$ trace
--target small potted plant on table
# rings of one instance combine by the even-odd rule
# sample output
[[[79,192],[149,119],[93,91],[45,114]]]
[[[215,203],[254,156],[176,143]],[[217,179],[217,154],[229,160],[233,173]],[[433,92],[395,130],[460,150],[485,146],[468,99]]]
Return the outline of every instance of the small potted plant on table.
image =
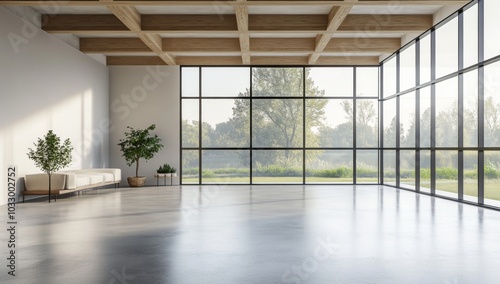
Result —
[[[163,165],[158,168],[156,177],[158,178],[162,177],[171,179],[171,186],[172,184],[172,178],[177,176],[176,172],[176,168],[171,166],[168,163]]]

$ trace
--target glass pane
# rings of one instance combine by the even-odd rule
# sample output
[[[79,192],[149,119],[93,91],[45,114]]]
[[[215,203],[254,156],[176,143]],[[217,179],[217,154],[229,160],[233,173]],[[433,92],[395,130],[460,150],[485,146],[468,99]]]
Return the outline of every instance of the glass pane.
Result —
[[[420,39],[420,84],[425,83],[430,81],[431,79],[431,39],[430,35],[428,35]]]
[[[253,79],[252,84],[252,95],[256,97],[262,96],[271,97],[294,97],[303,96],[303,68],[279,68],[271,67],[269,68],[252,68],[252,75]]]
[[[458,198],[458,155],[457,151],[436,151],[436,194],[450,197],[454,198]]]
[[[400,91],[404,91],[411,88],[415,87],[416,62],[415,45],[413,44],[400,53]]]
[[[384,172],[383,170],[384,178],[384,184],[391,185],[396,185],[396,151],[392,150],[384,150],[384,158],[383,156],[384,164]]]
[[[396,147],[396,98],[383,102],[383,113],[384,135],[383,139],[384,143],[384,148],[392,148]]]
[[[199,147],[199,101],[192,99],[183,99],[182,102],[182,147]]]
[[[378,147],[378,108],[377,106],[378,100],[358,99],[356,103],[356,119],[357,127],[356,131],[357,139],[357,147],[361,148],[364,147]]]
[[[401,127],[400,132],[401,132],[400,141],[400,147],[415,147],[415,93],[411,92],[401,96],[400,99],[400,123]]]
[[[199,95],[199,68],[197,67],[183,67],[181,68],[182,76],[182,88],[181,92],[183,97],[198,97]]]
[[[430,147],[431,145],[431,105],[431,91],[430,87],[425,87],[427,88],[420,89],[420,147]]]
[[[500,147],[500,62],[495,63],[491,64],[484,67],[484,87],[485,91],[484,110],[484,143],[486,147]]]
[[[485,151],[485,166],[484,170],[485,188],[485,204],[500,207],[500,151]]]
[[[378,183],[378,150],[357,150],[356,153],[356,175],[357,183]]]
[[[306,68],[306,96],[330,96],[353,97],[353,68],[349,67],[316,67],[312,68]]]
[[[356,97],[378,97],[379,93],[379,81],[378,83],[379,78],[378,74],[379,74],[379,67],[357,67],[356,70]]]
[[[248,147],[250,142],[249,119],[249,111],[250,99],[235,100],[231,99],[202,99],[203,137],[202,147]]]
[[[250,85],[250,68],[246,67],[202,67],[202,96],[207,97],[227,97],[248,96]]]
[[[415,190],[416,181],[415,178],[415,150],[401,150],[400,155],[400,186],[404,188]]]
[[[464,68],[478,63],[478,9],[476,4],[464,12],[463,17],[464,41]]]
[[[436,84],[436,147],[456,147],[458,144],[458,106],[457,102],[458,96],[458,81],[456,77]]]
[[[308,150],[306,153],[306,183],[353,183],[353,150]]]
[[[478,154],[476,151],[464,151],[464,199],[473,202],[478,202]]]
[[[451,20],[436,30],[436,78],[439,78],[445,75],[447,75],[458,70],[458,18],[456,17]]]
[[[182,150],[182,170],[181,174],[182,178],[182,184],[199,184],[199,150]]]
[[[478,76],[477,70],[475,70],[464,74],[464,105],[463,121],[464,143],[465,147],[478,147]]]
[[[308,99],[306,102],[306,147],[352,147],[353,141],[353,133],[352,100],[330,99]]]
[[[383,80],[383,96],[384,98],[396,94],[396,75],[397,71],[396,66],[396,57],[393,57],[388,61],[383,64],[383,73],[384,71]]]
[[[303,103],[302,99],[255,99],[252,106],[253,108],[252,124],[253,147],[302,147],[303,139],[302,133],[303,129]]]
[[[263,183],[275,183],[279,184],[298,183],[303,183],[303,152],[300,150],[255,150],[253,153],[253,172],[252,172],[254,184]]]
[[[421,150],[420,153],[420,192],[430,193],[431,192],[430,188],[431,188],[431,151],[427,150]]]
[[[500,25],[500,18],[498,14],[500,10],[500,1],[496,0],[484,0],[484,59],[486,60],[496,56],[500,55],[500,40],[498,28]]]
[[[250,150],[239,150],[235,151],[227,150],[204,150],[202,153],[203,156],[202,161],[202,183],[205,184],[213,183],[220,184],[246,184],[250,182]]]

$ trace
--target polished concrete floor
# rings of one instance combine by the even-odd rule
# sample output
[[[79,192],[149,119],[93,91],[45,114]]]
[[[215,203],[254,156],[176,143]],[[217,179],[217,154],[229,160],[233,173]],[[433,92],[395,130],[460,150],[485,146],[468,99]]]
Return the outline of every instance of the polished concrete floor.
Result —
[[[35,283],[39,284],[78,283],[215,283],[219,284],[302,283],[500,283],[500,212],[387,187],[377,186],[319,186],[217,186],[151,187],[139,189],[110,189],[91,191],[84,195],[60,199],[56,203],[36,202],[18,204],[17,211],[18,228],[17,235],[18,243],[16,277],[7,276],[7,233],[1,233],[1,283]],[[2,206],[1,223],[6,224],[7,206]]]

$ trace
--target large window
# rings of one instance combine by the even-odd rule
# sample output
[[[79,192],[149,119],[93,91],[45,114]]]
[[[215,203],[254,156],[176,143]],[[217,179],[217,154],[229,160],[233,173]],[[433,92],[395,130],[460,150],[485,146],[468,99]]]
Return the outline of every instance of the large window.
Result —
[[[385,91],[381,99],[383,130],[381,139],[384,143],[382,149],[383,183],[421,192],[474,203],[500,207],[500,98],[500,41],[498,35],[500,1],[490,0],[477,0],[472,2],[426,33],[382,63],[382,73]],[[413,79],[414,74],[419,74],[419,82]],[[394,94],[394,86],[401,86]],[[412,56],[418,51],[416,59]],[[413,63],[416,70],[413,74]]]
[[[498,35],[500,0],[478,0],[472,2],[383,61],[379,67],[181,67],[181,94],[182,184],[230,183],[255,184],[381,183],[429,194],[486,205],[500,207],[500,43]]]
[[[377,67],[182,67],[182,182],[186,184],[201,184],[224,183],[238,184],[343,183],[378,183],[378,107],[379,71]]]

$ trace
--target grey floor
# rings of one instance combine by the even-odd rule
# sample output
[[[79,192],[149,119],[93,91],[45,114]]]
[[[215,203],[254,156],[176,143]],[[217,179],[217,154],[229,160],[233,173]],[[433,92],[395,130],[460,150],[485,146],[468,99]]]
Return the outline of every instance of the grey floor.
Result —
[[[282,283],[500,283],[500,212],[381,186],[319,186],[217,186],[151,187],[139,189],[108,189],[89,192],[85,195],[60,199],[56,203],[34,202],[17,205],[18,242],[16,278],[8,276],[6,267],[7,247],[5,230],[1,235],[1,283],[37,283],[41,284],[76,283],[237,283],[245,284]],[[7,206],[1,206],[0,222],[6,224]]]

